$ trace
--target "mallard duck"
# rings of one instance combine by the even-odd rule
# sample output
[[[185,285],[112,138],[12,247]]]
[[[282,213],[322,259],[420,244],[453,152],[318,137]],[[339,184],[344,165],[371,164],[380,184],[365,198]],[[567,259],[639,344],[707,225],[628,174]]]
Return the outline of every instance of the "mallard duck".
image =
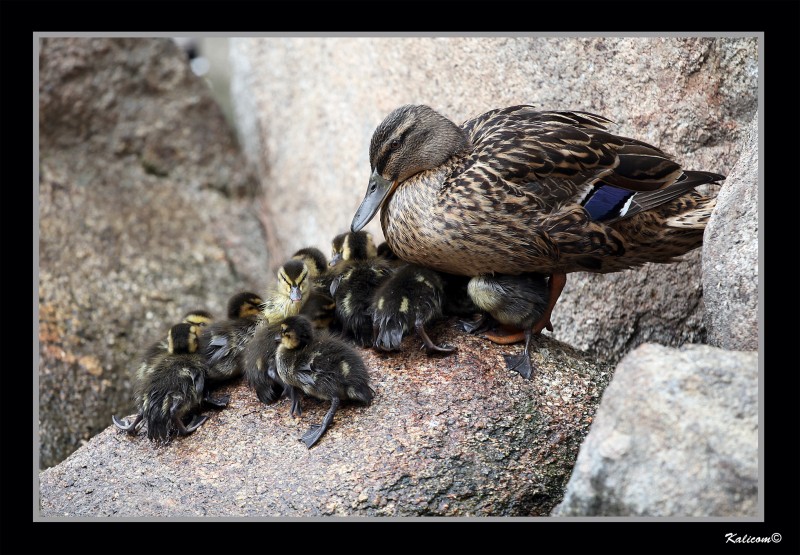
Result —
[[[371,259],[378,256],[378,251],[371,233],[364,231],[358,231],[356,232],[344,232],[334,237],[331,243],[331,249],[332,255],[329,264],[330,267],[337,267],[340,261],[345,260],[352,260],[356,259],[361,260]]]
[[[152,363],[148,371],[138,375],[135,391],[138,412],[133,421],[121,420],[112,415],[112,421],[117,428],[134,435],[145,422],[147,426],[147,435],[150,440],[167,442],[174,431],[181,435],[189,435],[207,420],[207,416],[198,414],[204,401],[216,407],[225,406],[226,403],[204,398],[205,378],[207,367],[205,358],[198,350],[197,335],[198,326],[183,322],[170,327],[168,338],[168,350]],[[188,416],[193,416],[187,424],[183,422]]]
[[[401,259],[448,273],[470,276],[534,272],[550,275],[548,304],[532,330],[537,334],[550,325],[552,311],[570,272],[615,272],[651,262],[667,263],[702,244],[703,231],[716,201],[695,191],[695,187],[725,179],[717,173],[684,170],[659,148],[638,140],[615,135],[606,130],[610,119],[581,111],[539,111],[526,104],[491,110],[459,126],[426,105],[405,105],[393,110],[375,130],[368,149],[372,172],[365,196],[352,221],[351,231],[361,230],[379,210],[384,239]]]
[[[227,319],[219,322],[214,322],[201,329],[198,338],[200,352],[205,356],[208,363],[207,376],[208,385],[213,386],[219,383],[241,376],[243,371],[242,356],[246,344],[252,339],[261,316],[261,309],[264,302],[260,296],[248,291],[243,291],[230,296],[227,307]]]
[[[455,348],[435,345],[426,332],[425,325],[442,317],[445,294],[443,281],[435,270],[412,264],[404,264],[384,280],[375,291],[371,306],[373,326],[373,344],[376,349],[387,351],[399,350],[403,338],[411,329],[415,330],[428,352],[451,353]]]
[[[514,343],[524,338],[526,343],[523,352],[520,356],[503,355],[510,370],[515,370],[526,378],[531,378],[532,368],[530,362],[529,350],[533,333],[532,328],[534,323],[538,321],[547,306],[548,294],[546,279],[543,274],[528,273],[516,276],[497,274],[493,276],[485,275],[471,278],[467,286],[468,294],[477,307],[489,314],[492,318],[501,324],[523,329],[522,332],[505,334],[488,331],[483,335],[497,343],[506,344]],[[471,331],[478,331],[483,327],[479,324],[473,327]]]
[[[276,351],[276,363],[277,373],[281,381],[289,386],[289,394],[292,402],[290,412],[294,417],[302,414],[299,397],[300,393],[331,402],[331,406],[325,415],[321,424],[313,424],[301,438],[307,448],[311,448],[330,426],[341,401],[350,400],[369,404],[374,396],[368,372],[360,355],[344,341],[323,331],[315,331],[310,321],[303,314],[283,320],[274,340],[279,344]]]
[[[366,347],[372,344],[373,326],[371,307],[372,296],[375,290],[392,271],[392,265],[389,261],[377,257],[377,250],[370,234],[364,231],[356,233],[347,233],[334,239],[334,258],[336,258],[336,244],[341,240],[340,258],[333,269],[334,275],[330,288],[330,292],[335,302],[335,321],[334,329],[351,338],[360,346]]]
[[[310,318],[316,329],[329,329],[335,315],[335,303],[329,292],[332,276],[330,275],[328,261],[322,251],[315,247],[305,247],[295,252],[291,257],[303,261],[309,269],[309,278],[311,279],[312,287],[307,300],[303,305],[300,312]]]

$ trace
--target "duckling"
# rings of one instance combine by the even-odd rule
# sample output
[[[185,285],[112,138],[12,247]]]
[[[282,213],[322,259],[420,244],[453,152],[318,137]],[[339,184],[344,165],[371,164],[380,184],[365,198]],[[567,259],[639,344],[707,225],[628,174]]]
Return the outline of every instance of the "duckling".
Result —
[[[493,276],[485,275],[471,278],[468,284],[468,294],[475,304],[501,324],[525,330],[515,334],[505,335],[489,332],[483,335],[496,343],[509,344],[520,341],[524,336],[525,342],[523,353],[519,356],[503,355],[510,370],[515,370],[528,380],[532,375],[529,352],[531,339],[534,334],[533,326],[547,308],[548,296],[545,275],[530,273],[517,276],[498,274]],[[476,326],[476,331],[480,328]]]
[[[245,345],[243,357],[244,374],[248,386],[254,390],[261,403],[270,404],[281,398],[284,393],[285,386],[277,376],[275,358],[277,347],[274,337],[280,330],[280,325],[284,319],[277,320],[271,323],[263,319],[258,324],[252,339]]]
[[[403,260],[444,272],[472,277],[480,275],[538,273],[548,274],[548,303],[533,327],[534,335],[551,326],[550,317],[570,272],[615,272],[649,263],[668,263],[702,244],[704,228],[717,201],[694,190],[699,186],[725,179],[717,173],[685,170],[655,145],[608,132],[609,118],[581,111],[537,111],[533,106],[519,105],[494,109],[458,125],[426,105],[404,105],[392,111],[374,130],[369,149],[371,172],[367,191],[351,222],[351,231],[360,231],[379,211],[383,235],[393,251]]]
[[[269,322],[274,322],[299,313],[305,303],[312,288],[312,281],[309,275],[309,269],[305,262],[294,258],[287,261],[278,269],[276,281],[268,291],[262,306],[262,316]]]
[[[328,266],[335,267],[343,260],[350,260],[359,259],[364,260],[374,258],[378,256],[378,252],[371,234],[365,231],[360,231],[356,232],[347,232],[339,234],[332,239],[332,255]]]
[[[141,375],[135,387],[135,394],[139,410],[133,421],[121,420],[112,414],[112,421],[117,428],[132,435],[136,433],[143,424],[147,423],[147,435],[150,440],[169,441],[172,432],[176,430],[179,435],[189,435],[207,420],[207,416],[198,414],[204,400],[205,376],[207,368],[205,358],[198,350],[197,336],[198,326],[183,322],[171,327],[168,334],[168,351],[157,359],[147,372]],[[184,418],[192,416],[188,424],[184,424]]]
[[[425,331],[425,324],[443,317],[444,283],[437,271],[411,264],[405,264],[388,277],[375,291],[371,307],[373,326],[373,344],[378,349],[386,351],[399,350],[403,338],[411,329],[415,329],[428,352],[452,353],[456,348],[435,345]]]
[[[146,348],[141,357],[141,363],[137,370],[135,377],[136,380],[141,380],[143,375],[151,371],[153,365],[160,357],[168,352],[168,331],[163,337],[153,342]],[[214,318],[211,312],[204,309],[194,309],[186,313],[183,318],[182,322],[194,325],[201,329],[213,322]]]
[[[377,246],[376,255],[377,257],[392,261],[399,261],[399,259],[395,253],[391,249],[391,248],[385,240]]]
[[[276,334],[275,340],[278,344],[276,355],[276,371],[281,381],[289,386],[289,394],[292,401],[291,416],[299,416],[302,412],[299,402],[299,392],[323,400],[331,401],[331,405],[320,424],[313,424],[301,439],[309,449],[319,440],[331,424],[341,401],[350,400],[368,404],[373,400],[375,393],[371,386],[368,372],[360,355],[345,342],[323,331],[315,331],[310,321],[303,315],[287,318],[280,326],[280,332]]]
[[[335,303],[329,292],[332,278],[330,274],[328,262],[321,250],[315,247],[306,247],[295,252],[292,258],[299,259],[305,263],[309,270],[309,275],[312,282],[312,288],[307,300],[303,305],[300,313],[307,315],[317,329],[329,329],[335,315]]]
[[[330,291],[335,303],[336,330],[353,339],[359,346],[366,347],[372,344],[373,327],[371,307],[373,291],[392,273],[392,266],[389,261],[377,258],[377,250],[369,232],[339,234],[334,240],[334,258],[337,262],[333,270],[335,276],[331,284]]]
[[[245,346],[252,338],[261,315],[262,298],[257,294],[247,291],[243,291],[230,296],[227,307],[227,320],[213,323],[203,328],[200,332],[198,338],[200,352],[205,356],[208,363],[207,376],[208,385],[212,386],[224,381],[242,376],[242,357]]]

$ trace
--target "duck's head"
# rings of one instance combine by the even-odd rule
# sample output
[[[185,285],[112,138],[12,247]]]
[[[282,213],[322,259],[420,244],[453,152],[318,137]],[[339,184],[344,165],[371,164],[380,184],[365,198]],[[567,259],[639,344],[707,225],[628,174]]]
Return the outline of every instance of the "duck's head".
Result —
[[[309,267],[301,259],[292,258],[280,267],[277,275],[278,279],[278,289],[282,293],[293,303],[301,303],[311,289],[311,281]]]
[[[391,196],[397,185],[419,172],[437,167],[454,155],[466,152],[471,146],[463,130],[450,120],[425,105],[404,105],[392,111],[374,131],[370,145],[369,153],[372,172],[365,196],[352,221],[351,230],[355,232],[360,230],[372,219],[386,199]]]
[[[229,300],[227,307],[227,314],[229,319],[252,318],[258,316],[264,302],[260,296],[251,292],[245,291],[233,295]]]
[[[194,353],[197,349],[197,335],[199,331],[199,326],[184,322],[172,326],[169,331],[168,336],[168,351],[172,354],[177,354]]]
[[[371,233],[364,231],[359,231],[355,232],[348,232],[337,235],[332,241],[332,257],[330,263],[331,266],[335,266],[340,260],[365,260],[377,257],[377,250]]]
[[[280,325],[280,331],[274,337],[275,341],[287,349],[295,349],[303,347],[312,341],[314,332],[313,325],[309,319],[303,315],[287,317]]]
[[[207,325],[213,322],[213,315],[209,311],[202,309],[196,309],[190,311],[184,315],[182,322],[202,327]]]
[[[328,262],[323,252],[319,249],[315,247],[307,247],[299,250],[292,255],[292,259],[298,259],[304,262],[307,266],[312,279],[324,274],[327,270]]]

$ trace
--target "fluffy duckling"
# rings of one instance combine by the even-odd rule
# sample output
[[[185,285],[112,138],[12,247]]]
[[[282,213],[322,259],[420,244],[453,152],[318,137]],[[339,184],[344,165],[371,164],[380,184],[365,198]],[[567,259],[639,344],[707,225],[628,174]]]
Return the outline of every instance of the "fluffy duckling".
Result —
[[[299,392],[323,400],[331,401],[331,405],[320,424],[313,424],[301,439],[309,449],[318,441],[331,424],[341,401],[350,400],[370,404],[374,396],[368,372],[359,354],[345,342],[325,332],[315,332],[311,323],[304,315],[285,319],[274,339],[278,344],[276,355],[276,367],[278,378],[287,385],[292,402],[291,413],[294,417],[302,414],[299,402]]]
[[[274,322],[299,313],[305,303],[312,288],[312,280],[309,275],[309,269],[305,262],[293,258],[284,263],[277,272],[277,280],[269,290],[262,306],[262,316],[269,322]]]
[[[391,275],[376,289],[371,307],[372,311],[374,346],[378,349],[386,351],[399,350],[403,338],[411,329],[415,330],[429,353],[452,353],[456,348],[439,346],[432,342],[425,330],[425,324],[443,317],[444,283],[437,271],[412,264],[405,264]]]
[[[212,385],[241,376],[243,371],[242,358],[245,346],[252,339],[261,315],[261,308],[264,301],[259,295],[248,291],[242,291],[230,297],[227,307],[227,320],[212,323],[201,330],[198,337],[200,352],[205,356],[208,363],[207,381]]]
[[[140,375],[135,388],[135,394],[139,411],[133,421],[121,420],[112,415],[112,421],[117,428],[134,435],[145,422],[147,426],[147,435],[150,440],[169,441],[171,435],[174,430],[180,435],[189,435],[207,420],[207,416],[197,414],[204,400],[216,406],[226,406],[211,399],[204,399],[206,364],[205,357],[199,352],[197,338],[198,326],[183,322],[170,327],[168,338],[168,350],[154,362],[148,371]],[[184,421],[190,414],[192,418],[187,425]]]
[[[261,403],[270,404],[280,399],[284,392],[285,385],[277,377],[275,358],[277,347],[274,337],[280,330],[281,319],[271,323],[262,319],[258,324],[252,339],[245,345],[243,357],[244,373],[248,386],[254,390]]]
[[[377,250],[371,236],[368,232],[361,231],[356,233],[349,232],[337,236],[332,242],[334,255],[332,259],[336,261],[333,271],[335,276],[331,284],[330,291],[335,303],[336,329],[341,329],[342,333],[351,338],[360,346],[366,347],[372,344],[373,331],[371,305],[372,296],[377,287],[391,274],[393,268],[390,262],[377,257]]]
[[[156,359],[168,351],[168,338],[165,336],[154,342],[145,350],[140,368],[140,372],[151,366]],[[204,309],[194,309],[186,313],[183,318],[182,322],[195,325],[200,329],[212,323],[214,319],[212,313]]]
[[[503,355],[510,370],[516,370],[525,378],[530,378],[532,371],[529,354],[530,341],[534,334],[533,326],[548,307],[548,286],[544,274],[531,273],[516,276],[499,274],[478,276],[471,279],[468,284],[468,294],[475,304],[501,324],[524,330],[515,334],[505,335],[489,332],[483,336],[499,344],[510,344],[525,339],[524,352],[519,356]],[[481,326],[475,325],[475,332]]]
[[[309,275],[312,281],[312,288],[307,300],[303,305],[300,313],[307,315],[317,329],[329,329],[335,316],[335,303],[329,292],[332,276],[329,271],[328,261],[320,249],[313,247],[307,247],[296,251],[292,258],[302,260],[309,269]]]

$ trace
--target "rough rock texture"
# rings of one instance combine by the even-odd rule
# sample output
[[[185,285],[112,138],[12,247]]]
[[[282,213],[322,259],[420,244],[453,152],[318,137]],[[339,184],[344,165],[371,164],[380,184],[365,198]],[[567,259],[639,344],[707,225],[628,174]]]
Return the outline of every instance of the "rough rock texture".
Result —
[[[305,399],[303,416],[296,420],[289,416],[289,401],[285,398],[272,405],[262,405],[245,383],[232,384],[219,391],[233,395],[229,407],[210,414],[210,419],[192,435],[156,448],[143,434],[132,438],[110,426],[60,464],[40,472],[41,517],[285,516],[546,516],[558,502],[602,391],[611,377],[611,367],[554,340],[543,337],[531,355],[536,372],[530,381],[507,369],[501,354],[521,351],[521,345],[501,347],[459,331],[451,321],[432,327],[433,338],[457,346],[459,351],[447,357],[428,357],[415,336],[405,338],[401,353],[383,354],[361,349],[377,394],[371,406],[343,405],[335,415],[333,426],[310,451],[298,439],[311,423],[320,422],[329,404]]]
[[[677,349],[646,343],[628,354],[617,366],[612,383],[607,387],[589,434],[581,447],[564,499],[553,512],[553,516],[757,517],[758,501],[758,356],[757,352],[729,351],[705,345],[688,345]]]
[[[758,117],[756,116],[749,127],[741,154],[718,196],[717,206],[705,231],[703,257],[703,286],[706,309],[705,318],[709,344],[731,350],[759,350],[758,314],[759,300],[758,286],[759,282],[759,230]]]
[[[40,467],[52,466],[110,423],[110,414],[132,411],[130,373],[142,348],[160,337],[190,309],[207,308],[222,318],[228,296],[240,289],[262,289],[270,280],[263,228],[253,207],[258,186],[253,174],[247,172],[236,138],[202,80],[193,75],[182,52],[169,39],[115,39],[51,38],[40,41],[39,60],[39,348],[39,407]]]
[[[507,37],[306,38],[261,37],[231,39],[233,102],[246,155],[266,184],[265,207],[274,218],[282,256],[308,244],[325,245],[334,234],[347,229],[366,189],[369,172],[368,147],[372,131],[393,108],[405,103],[427,103],[459,123],[497,106],[531,103],[544,109],[580,109],[602,114],[617,122],[612,131],[648,141],[673,154],[686,168],[728,173],[740,155],[739,141],[757,110],[757,38],[559,38]],[[670,345],[704,341],[706,333],[703,317],[700,253],[698,249],[679,263],[647,267],[614,275],[572,274],[553,315],[554,338],[615,361],[639,343],[653,342]],[[366,228],[381,237],[377,218]],[[295,218],[301,210],[307,217]]]

